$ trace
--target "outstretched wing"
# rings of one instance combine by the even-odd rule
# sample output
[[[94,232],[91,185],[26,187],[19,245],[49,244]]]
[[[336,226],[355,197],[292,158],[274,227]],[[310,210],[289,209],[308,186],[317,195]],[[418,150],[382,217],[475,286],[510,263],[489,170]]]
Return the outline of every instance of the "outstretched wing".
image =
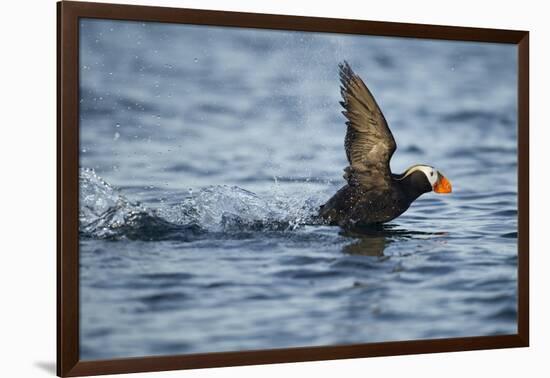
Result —
[[[389,185],[391,178],[389,162],[396,148],[395,140],[379,107],[371,93],[359,76],[355,74],[348,63],[345,61],[339,65],[342,98],[341,105],[346,109],[342,112],[347,119],[347,131],[345,139],[345,149],[350,166],[345,169],[346,173],[345,177],[350,184],[360,184],[370,187],[384,187]]]

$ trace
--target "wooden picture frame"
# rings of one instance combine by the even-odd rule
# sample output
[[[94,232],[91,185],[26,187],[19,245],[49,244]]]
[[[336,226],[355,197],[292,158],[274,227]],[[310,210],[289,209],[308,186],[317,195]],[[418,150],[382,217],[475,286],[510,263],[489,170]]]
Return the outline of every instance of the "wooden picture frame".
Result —
[[[57,375],[62,376],[74,376],[155,371],[290,362],[445,352],[498,348],[525,347],[529,345],[529,34],[525,31],[519,31],[443,26],[306,17],[140,6],[64,1],[57,4],[58,27],[57,78],[57,258]],[[81,361],[79,357],[79,102],[79,18],[147,21],[254,28],[338,33],[514,44],[518,46],[518,232],[518,292],[517,333],[508,335],[373,343],[369,344],[312,347],[134,358],[93,361]]]

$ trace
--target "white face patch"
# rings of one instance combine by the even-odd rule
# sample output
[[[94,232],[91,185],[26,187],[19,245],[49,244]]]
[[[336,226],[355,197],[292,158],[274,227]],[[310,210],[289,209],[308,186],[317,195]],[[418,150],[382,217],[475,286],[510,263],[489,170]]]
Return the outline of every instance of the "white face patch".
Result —
[[[415,165],[417,166],[410,167],[404,174],[402,179],[408,176],[414,172],[416,171],[420,171],[424,173],[433,188],[434,184],[435,185],[438,180],[439,176],[437,170],[430,166],[422,165]]]

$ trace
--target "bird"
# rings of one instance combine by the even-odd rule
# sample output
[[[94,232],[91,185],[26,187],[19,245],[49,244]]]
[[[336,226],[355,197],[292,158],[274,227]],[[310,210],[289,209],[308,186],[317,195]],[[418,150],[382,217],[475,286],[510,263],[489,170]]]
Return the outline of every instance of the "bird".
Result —
[[[441,194],[452,193],[452,184],[440,171],[429,165],[415,164],[400,174],[391,173],[390,161],[397,147],[395,140],[384,116],[374,97],[363,81],[352,69],[346,60],[339,65],[340,91],[343,100],[339,102],[344,109],[342,113],[346,118],[347,129],[344,141],[345,151],[349,164],[344,170],[344,179],[348,182],[340,189],[323,205],[319,209],[319,215],[325,223],[346,228],[381,225],[398,217],[406,211],[414,201],[424,193],[433,192]]]

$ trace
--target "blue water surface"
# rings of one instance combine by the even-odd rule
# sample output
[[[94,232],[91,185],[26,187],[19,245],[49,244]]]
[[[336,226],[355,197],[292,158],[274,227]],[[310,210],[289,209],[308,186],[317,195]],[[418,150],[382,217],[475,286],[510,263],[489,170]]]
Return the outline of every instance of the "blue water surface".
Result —
[[[516,333],[517,301],[517,188],[516,49],[514,45],[412,39],[82,19],[80,23],[80,359],[88,360],[129,357],[506,334]],[[399,145],[391,164],[396,173],[417,162],[433,165],[451,179],[454,192],[447,196],[425,194],[403,215],[379,230],[346,231],[318,223],[315,210],[343,184],[345,121],[341,113],[337,64],[346,58],[375,94]]]

